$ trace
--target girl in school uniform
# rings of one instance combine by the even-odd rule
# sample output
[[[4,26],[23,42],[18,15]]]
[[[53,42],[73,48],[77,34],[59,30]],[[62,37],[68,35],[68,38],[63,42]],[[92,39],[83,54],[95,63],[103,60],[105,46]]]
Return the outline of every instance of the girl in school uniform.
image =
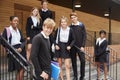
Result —
[[[10,19],[10,26],[6,29],[6,27],[4,30],[2,36],[15,48],[17,52],[19,52],[25,59],[26,57],[25,44],[25,40],[24,39],[21,31],[17,28],[19,23],[19,20],[17,16],[11,16]],[[17,73],[16,80],[22,80],[23,79],[24,71],[21,65],[20,66],[20,62],[19,64],[16,59],[14,59],[12,55],[9,55],[8,58],[8,71],[11,72],[17,70]],[[21,58],[22,57],[17,56],[19,55],[14,54],[19,60],[23,62],[24,65],[26,65]],[[7,29],[10,30],[9,31],[9,35],[10,35],[8,38],[8,34]]]
[[[55,37],[56,42],[55,46],[56,50],[55,57],[56,57],[60,67],[60,76],[61,80],[65,80],[63,78],[62,67],[62,58],[64,60],[66,72],[66,77],[67,79],[66,80],[70,80],[70,50],[72,46],[73,46],[75,41],[74,34],[72,30],[67,24],[68,21],[66,17],[63,16],[60,20],[60,27],[56,30]]]
[[[97,68],[97,80],[100,80],[100,65],[102,64],[104,68],[104,80],[108,80],[106,79],[107,73],[107,64],[106,66],[107,60],[107,51],[106,53],[107,46],[108,44],[106,43],[108,43],[106,39],[106,32],[103,30],[102,29],[99,33],[100,37],[98,39],[97,37],[95,48],[95,60]]]
[[[42,29],[42,21],[39,14],[39,10],[35,7],[33,8],[32,8],[30,17],[27,18],[26,29],[27,43],[27,59],[29,60],[30,53],[31,51],[32,41],[33,37],[39,33]]]

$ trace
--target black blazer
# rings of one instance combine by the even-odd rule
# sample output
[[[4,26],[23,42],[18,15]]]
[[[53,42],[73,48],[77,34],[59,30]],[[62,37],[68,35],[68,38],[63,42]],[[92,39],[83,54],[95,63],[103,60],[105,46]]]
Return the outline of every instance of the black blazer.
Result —
[[[32,26],[33,24],[32,18],[30,17],[27,18],[26,29],[26,33],[27,37],[30,37],[34,35],[33,31],[41,31],[42,29],[42,20],[40,18],[40,24],[37,24],[37,27]],[[36,35],[36,34],[35,33],[35,35]]]
[[[106,52],[107,47],[108,43],[107,40],[104,40],[99,46],[99,43],[96,44],[94,49],[95,51],[95,56],[98,57],[105,54]]]
[[[24,39],[21,31],[19,30],[21,38],[20,41],[22,43],[20,47],[22,49],[26,48],[25,47],[25,39]],[[5,28],[2,34],[3,37],[7,40],[8,40],[7,33],[7,32],[6,28]],[[11,44],[12,35],[10,33],[9,42]],[[5,45],[4,44],[4,46],[5,46]]]
[[[52,18],[53,19],[52,11],[48,9],[46,12],[45,12],[40,9],[39,11],[42,21],[43,21],[47,18]]]
[[[75,42],[75,46],[80,47],[84,47],[86,42],[86,30],[84,25],[82,25],[84,24],[80,22],[80,25],[72,25],[71,23],[70,28],[72,28],[73,31],[75,36],[76,41]]]
[[[72,29],[70,27],[69,38],[67,44],[67,45],[72,47],[74,45],[75,41],[75,36]],[[59,44],[59,39],[60,35],[59,34],[61,34],[57,32],[60,32],[61,31],[57,31],[61,29],[59,29],[58,28],[55,32],[55,39],[54,37],[55,42],[53,42],[57,45],[56,41],[57,35],[57,33],[58,33],[58,46]]]

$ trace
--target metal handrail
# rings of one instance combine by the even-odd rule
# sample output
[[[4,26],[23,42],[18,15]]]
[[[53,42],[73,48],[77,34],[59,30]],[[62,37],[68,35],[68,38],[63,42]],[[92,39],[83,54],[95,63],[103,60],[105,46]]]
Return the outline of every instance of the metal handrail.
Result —
[[[4,45],[2,46],[8,49],[6,50],[8,50],[10,55],[12,55],[15,60],[22,66],[27,73],[31,73],[30,69],[29,71],[27,67],[28,66],[32,67],[31,66],[31,64],[20,54],[7,42],[0,34],[0,42],[1,40],[0,44]],[[27,66],[24,65],[23,62],[18,59],[15,55],[16,54],[24,61]],[[35,75],[32,75],[33,78],[36,79]]]
[[[95,58],[93,57],[89,54],[80,50],[80,48],[75,45],[73,46],[76,48],[81,52],[83,52],[87,57],[88,55],[89,61],[88,59],[89,63],[89,80],[91,80],[91,64],[93,64],[93,65],[95,64],[91,62],[92,58]]]
[[[110,57],[112,58],[112,62],[114,62],[111,64],[117,63],[115,65],[113,65],[113,75],[113,79],[117,80],[118,80],[118,76],[117,78],[118,74],[118,67],[117,62],[120,60],[120,58],[118,58],[118,52],[115,50],[109,47],[109,48],[111,52]],[[110,77],[111,75],[111,69],[110,71]],[[114,72],[116,74],[115,77],[114,76]],[[114,69],[115,67],[116,69],[115,71]],[[115,72],[116,70],[116,73]],[[116,78],[117,79],[115,79],[115,78]]]

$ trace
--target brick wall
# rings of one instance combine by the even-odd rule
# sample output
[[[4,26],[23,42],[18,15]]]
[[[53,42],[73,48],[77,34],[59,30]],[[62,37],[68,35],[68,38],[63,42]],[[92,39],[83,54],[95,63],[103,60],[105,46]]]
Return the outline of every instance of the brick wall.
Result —
[[[35,6],[40,8],[40,1],[36,0],[0,0],[0,32],[2,31],[4,26],[9,25],[9,17],[10,15],[14,15],[14,3],[28,6],[32,7]],[[75,11],[78,13],[79,19],[79,20],[85,24],[87,30],[94,31],[99,31],[101,29],[106,29],[104,30],[108,31],[108,19],[106,18],[101,17],[93,15],[87,13]],[[59,18],[63,15],[69,18],[69,14],[70,14],[72,10],[68,8],[62,7],[57,5],[49,4],[49,9],[53,11],[55,11],[55,19],[57,23],[57,27],[59,23]],[[118,21],[112,20],[112,32],[115,32],[120,33],[120,26],[119,28],[120,22]]]

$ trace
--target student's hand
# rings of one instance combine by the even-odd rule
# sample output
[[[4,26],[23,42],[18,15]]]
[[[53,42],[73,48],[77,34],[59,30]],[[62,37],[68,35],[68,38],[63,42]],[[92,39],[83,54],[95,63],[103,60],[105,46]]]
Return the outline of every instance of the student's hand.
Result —
[[[49,77],[49,75],[43,71],[42,70],[42,74],[40,76],[45,80],[47,80]]]
[[[30,57],[29,59],[30,55],[27,54],[26,57],[28,61],[30,61]]]
[[[59,50],[61,48],[57,45],[55,46],[56,50]]]
[[[84,47],[81,47],[80,49],[83,53],[84,51]]]
[[[71,48],[71,46],[67,46],[67,47],[68,52]]]
[[[21,50],[23,49],[20,48],[16,49],[19,53],[23,51]]]
[[[27,37],[27,40],[30,40],[30,37]]]

